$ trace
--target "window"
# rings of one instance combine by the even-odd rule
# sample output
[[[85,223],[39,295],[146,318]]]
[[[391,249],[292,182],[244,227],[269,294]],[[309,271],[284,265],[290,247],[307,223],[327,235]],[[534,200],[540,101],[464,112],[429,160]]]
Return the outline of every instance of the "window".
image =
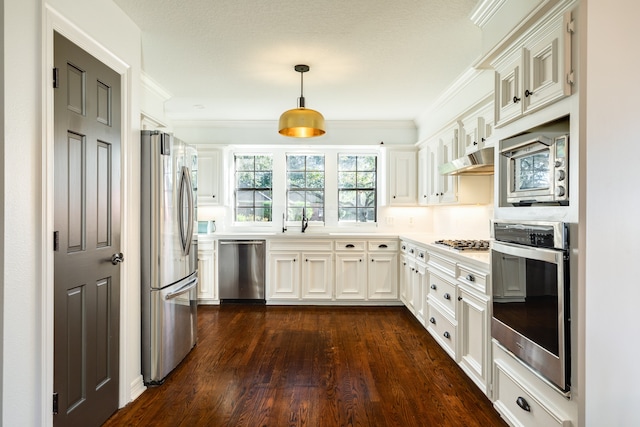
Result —
[[[374,155],[338,155],[338,220],[342,222],[376,222],[376,216],[377,198],[376,185],[377,157]]]
[[[287,155],[286,159],[287,169],[287,219],[291,221],[302,221],[303,209],[306,217],[311,221],[324,221],[324,208],[325,160],[324,155]]]
[[[235,155],[234,159],[235,169],[235,222],[268,222],[272,221],[272,178],[273,160],[271,155]]]

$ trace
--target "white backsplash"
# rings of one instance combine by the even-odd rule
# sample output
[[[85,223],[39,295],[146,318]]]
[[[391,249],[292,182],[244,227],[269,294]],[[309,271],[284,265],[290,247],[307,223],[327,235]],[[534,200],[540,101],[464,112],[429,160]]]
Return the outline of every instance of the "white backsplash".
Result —
[[[433,222],[433,233],[439,235],[443,238],[472,239],[488,239],[490,235],[490,220],[493,216],[493,205],[469,205],[467,206],[440,206],[432,208]]]

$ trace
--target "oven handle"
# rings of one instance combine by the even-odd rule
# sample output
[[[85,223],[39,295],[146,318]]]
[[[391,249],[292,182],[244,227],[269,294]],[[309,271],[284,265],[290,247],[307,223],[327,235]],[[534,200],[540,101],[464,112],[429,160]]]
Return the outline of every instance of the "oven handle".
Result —
[[[564,256],[562,251],[543,248],[538,248],[494,241],[492,244],[492,251],[527,259],[532,259],[557,264],[559,265],[563,263]]]

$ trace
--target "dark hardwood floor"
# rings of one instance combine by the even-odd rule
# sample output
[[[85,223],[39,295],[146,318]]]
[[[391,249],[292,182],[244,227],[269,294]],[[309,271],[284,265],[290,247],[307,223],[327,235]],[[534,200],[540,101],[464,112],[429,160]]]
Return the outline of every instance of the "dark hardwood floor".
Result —
[[[112,416],[104,426],[453,426],[506,426],[488,400],[404,307],[285,307],[245,305],[199,306],[198,323],[199,342],[192,352],[169,376],[162,386],[149,388],[136,400]]]

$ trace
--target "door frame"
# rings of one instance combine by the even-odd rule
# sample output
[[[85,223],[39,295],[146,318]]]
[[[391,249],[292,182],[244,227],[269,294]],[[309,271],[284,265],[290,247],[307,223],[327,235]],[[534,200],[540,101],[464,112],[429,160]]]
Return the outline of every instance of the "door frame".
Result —
[[[140,336],[134,332],[140,330],[127,323],[139,324],[139,315],[136,323],[134,306],[139,299],[139,265],[135,255],[138,251],[138,227],[139,207],[128,201],[140,199],[135,195],[138,181],[134,173],[136,169],[133,165],[139,158],[134,149],[135,134],[139,126],[133,126],[131,116],[133,109],[132,91],[134,71],[132,67],[46,3],[43,8],[42,61],[42,118],[43,124],[41,169],[42,189],[42,271],[41,326],[42,376],[41,403],[42,425],[53,425],[52,402],[54,371],[54,268],[53,243],[54,221],[54,93],[52,82],[52,72],[54,61],[54,31],[58,32],[121,75],[121,192],[120,215],[121,250],[126,256],[120,272],[121,293],[120,299],[119,408],[134,399],[145,390],[140,369],[140,363],[133,362],[134,356],[140,353]]]

